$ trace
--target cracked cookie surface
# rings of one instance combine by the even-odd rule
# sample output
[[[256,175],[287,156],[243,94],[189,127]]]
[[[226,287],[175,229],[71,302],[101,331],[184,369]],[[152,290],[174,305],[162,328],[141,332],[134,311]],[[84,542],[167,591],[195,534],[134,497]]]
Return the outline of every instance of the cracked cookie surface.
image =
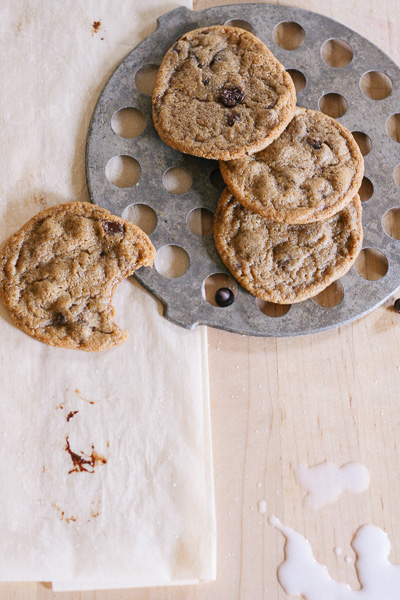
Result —
[[[155,250],[148,236],[138,227],[113,215],[108,211],[87,202],[73,202],[52,207],[37,214],[7,241],[0,254],[0,295],[13,320],[18,327],[38,340],[53,346],[91,351],[105,350],[124,341],[128,335],[113,322],[112,295],[117,285],[142,265],[151,266],[155,255]]]
[[[227,160],[240,157],[261,149],[278,137],[294,115],[296,99],[295,88],[290,76],[266,46],[256,36],[242,29],[225,26],[214,26],[191,31],[180,38],[165,55],[158,72],[153,97],[153,121],[156,129],[164,142],[182,152],[205,158]]]
[[[255,296],[264,300],[280,304],[289,304],[299,302],[316,295],[349,270],[361,249],[362,241],[361,202],[358,195],[341,211],[329,219],[309,224],[284,224],[271,221],[242,206],[226,189],[219,199],[215,216],[214,235],[216,247],[225,265],[242,286]]]
[[[229,189],[242,204],[261,215],[275,221],[290,223],[307,223],[328,218],[343,208],[357,193],[362,181],[364,170],[363,158],[358,146],[350,132],[339,122],[318,111],[301,108],[297,108],[295,116],[281,136],[265,149],[246,158],[219,164],[225,182]]]

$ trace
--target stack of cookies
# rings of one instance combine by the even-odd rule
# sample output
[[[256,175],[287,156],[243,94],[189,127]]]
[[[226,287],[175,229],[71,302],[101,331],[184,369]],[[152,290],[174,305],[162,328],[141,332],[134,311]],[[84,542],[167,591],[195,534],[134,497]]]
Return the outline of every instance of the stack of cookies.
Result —
[[[362,155],[351,133],[337,121],[317,111],[296,107],[295,88],[289,75],[267,47],[254,35],[242,29],[225,26],[216,26],[194,30],[182,36],[166,54],[160,67],[153,96],[153,118],[155,127],[163,141],[182,152],[205,158],[220,160],[220,168],[226,187],[219,199],[215,215],[214,234],[216,247],[225,265],[245,289],[258,298],[280,304],[291,304],[316,295],[348,270],[358,255],[362,242],[361,201],[357,194],[362,181],[364,168]]]

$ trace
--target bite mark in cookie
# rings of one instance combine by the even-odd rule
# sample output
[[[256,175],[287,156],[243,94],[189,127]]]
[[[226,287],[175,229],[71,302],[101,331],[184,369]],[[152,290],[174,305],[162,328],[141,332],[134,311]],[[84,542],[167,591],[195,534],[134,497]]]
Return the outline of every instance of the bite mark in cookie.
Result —
[[[113,215],[108,211],[87,202],[73,202],[52,207],[39,213],[10,238],[0,253],[0,296],[16,325],[25,332],[39,340],[53,346],[91,351],[105,350],[123,342],[127,336],[113,321],[112,295],[117,285],[142,265],[151,266],[155,256],[155,250],[147,235],[138,227]]]

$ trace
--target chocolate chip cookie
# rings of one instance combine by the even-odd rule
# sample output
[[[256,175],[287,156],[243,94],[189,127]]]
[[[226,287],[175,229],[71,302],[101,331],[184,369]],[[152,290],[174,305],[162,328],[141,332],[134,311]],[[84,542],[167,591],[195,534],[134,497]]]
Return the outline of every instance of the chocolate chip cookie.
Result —
[[[156,81],[153,98],[153,121],[156,129],[164,142],[182,152],[205,158],[226,160],[238,158],[262,149],[279,136],[294,115],[296,99],[295,89],[290,76],[270,51],[256,36],[242,29],[226,26],[215,26],[194,30],[181,37],[166,54],[161,64]]]
[[[362,243],[361,202],[358,195],[341,211],[329,219],[309,224],[285,224],[271,221],[244,207],[230,194],[229,190],[225,190],[219,200],[215,216],[214,238],[217,249],[225,265],[244,288],[256,297],[279,304],[289,304],[302,301],[317,294],[348,271],[360,251]]]
[[[90,351],[106,350],[122,342],[128,337],[113,321],[112,295],[117,285],[142,265],[151,266],[155,255],[155,250],[147,235],[138,227],[115,216],[106,210],[86,202],[73,202],[52,207],[37,214],[7,241],[0,254],[0,295],[14,322],[20,329],[39,340],[53,346]]]
[[[281,136],[265,149],[243,159],[220,163],[220,169],[224,180],[232,194],[246,207],[271,220],[286,223],[309,223],[314,221],[327,219],[342,209],[357,193],[362,181],[364,170],[363,158],[358,146],[352,135],[342,124],[321,112],[297,107],[295,116]]]

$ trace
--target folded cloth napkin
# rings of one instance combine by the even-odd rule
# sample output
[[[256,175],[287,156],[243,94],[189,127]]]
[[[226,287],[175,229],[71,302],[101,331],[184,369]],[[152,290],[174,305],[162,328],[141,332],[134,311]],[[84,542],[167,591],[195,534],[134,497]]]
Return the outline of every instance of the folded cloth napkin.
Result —
[[[53,581],[55,589],[85,589],[182,584],[215,579],[216,544],[205,329],[186,332],[162,318],[159,303],[132,280],[122,282],[115,295],[116,322],[130,333],[126,343],[103,353],[88,353],[49,347],[27,336],[13,325],[4,307],[0,304],[1,421],[0,432],[0,581]],[[3,58],[0,79],[2,92],[1,111],[0,244],[42,208],[65,201],[88,199],[85,183],[84,151],[87,128],[96,99],[112,68],[155,27],[156,16],[177,6],[161,0],[147,0],[143,8],[128,1],[71,0],[43,5],[34,1],[10,1],[1,6],[0,46]]]

